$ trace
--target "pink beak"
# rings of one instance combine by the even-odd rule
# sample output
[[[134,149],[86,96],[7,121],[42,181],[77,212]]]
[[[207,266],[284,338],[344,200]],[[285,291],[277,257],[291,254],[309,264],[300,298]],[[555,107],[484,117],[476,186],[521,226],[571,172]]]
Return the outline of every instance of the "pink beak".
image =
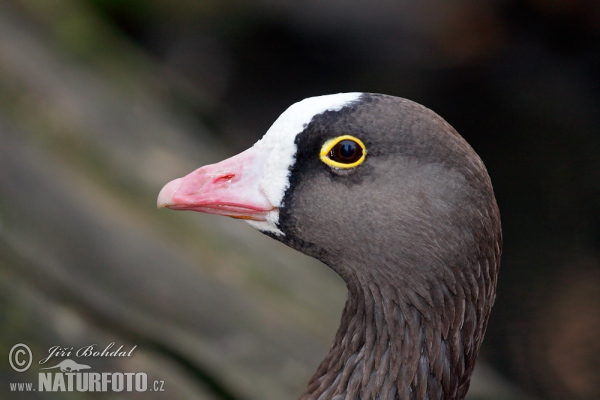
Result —
[[[202,167],[182,178],[176,179],[165,185],[159,194],[157,202],[158,208],[166,207],[177,210],[189,210],[226,216],[234,218],[261,221],[265,221],[268,213],[276,208],[270,203],[260,187],[260,182],[263,175],[265,155],[263,151],[251,148],[241,153],[218,163]]]

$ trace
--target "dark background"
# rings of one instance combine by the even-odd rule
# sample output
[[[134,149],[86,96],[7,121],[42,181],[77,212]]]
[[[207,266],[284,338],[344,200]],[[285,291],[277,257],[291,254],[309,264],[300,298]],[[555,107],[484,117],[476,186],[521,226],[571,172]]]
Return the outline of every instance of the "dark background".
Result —
[[[379,92],[409,98],[437,111],[469,141],[487,165],[502,213],[504,248],[498,294],[469,398],[600,399],[600,3],[594,0],[450,1],[376,1],[366,6],[360,1],[110,0],[13,0],[0,5],[0,357],[4,361],[14,343],[27,343],[34,353],[34,365],[27,373],[15,373],[5,361],[0,362],[0,397],[9,396],[9,382],[37,381],[38,362],[53,345],[78,348],[87,344],[137,346],[134,358],[84,360],[95,371],[143,371],[166,382],[166,393],[120,394],[110,398],[208,398],[280,399],[297,397],[333,339],[344,298],[344,284],[326,268],[268,239],[240,222],[212,216],[155,210],[155,198],[163,184],[202,165],[228,157],[252,145],[287,106],[308,96],[349,91]],[[37,393],[18,395],[23,398],[96,398],[96,393]]]

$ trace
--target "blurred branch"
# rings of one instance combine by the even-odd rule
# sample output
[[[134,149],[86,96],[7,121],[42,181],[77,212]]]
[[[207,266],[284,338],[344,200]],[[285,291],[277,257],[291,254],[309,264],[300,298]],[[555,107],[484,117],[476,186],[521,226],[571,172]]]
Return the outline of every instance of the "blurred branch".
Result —
[[[200,165],[222,158],[224,151],[211,141],[196,122],[141,91],[134,92],[115,86],[109,78],[57,55],[10,12],[0,12],[0,63],[3,113],[11,122],[1,121],[0,178],[2,231],[0,241],[25,260],[26,269],[18,268],[7,259],[1,267],[19,274],[41,291],[75,306],[106,329],[126,335],[132,342],[142,337],[198,367],[237,396],[243,393],[250,398],[285,398],[301,390],[333,334],[343,298],[343,288],[332,289],[333,276],[324,268],[317,274],[313,267],[288,269],[281,261],[295,258],[269,239],[233,221],[206,220],[213,225],[202,225],[188,216],[177,216],[155,210],[155,199],[161,184]],[[304,290],[314,294],[302,304],[296,301]],[[317,304],[327,305],[315,314],[312,308]]]

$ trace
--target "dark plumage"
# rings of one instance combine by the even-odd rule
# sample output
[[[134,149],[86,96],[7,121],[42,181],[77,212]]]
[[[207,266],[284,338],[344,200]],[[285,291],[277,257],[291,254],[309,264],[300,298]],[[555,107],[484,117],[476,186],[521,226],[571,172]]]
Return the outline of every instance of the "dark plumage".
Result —
[[[494,298],[502,245],[500,219],[490,180],[482,162],[473,150],[453,128],[434,112],[409,100],[383,95],[363,94],[337,108],[328,108],[312,116],[293,137],[296,148],[279,204],[257,210],[238,201],[247,212],[233,215],[218,211],[219,204],[232,207],[226,195],[209,201],[177,195],[186,184],[179,181],[168,190],[170,197],[160,203],[169,207],[204,211],[261,221],[266,211],[279,212],[272,229],[260,227],[265,233],[295,249],[320,260],[337,272],[347,284],[348,294],[340,326],[331,349],[310,382],[301,399],[462,399],[466,394]],[[334,168],[318,156],[326,141],[346,134],[361,140],[366,149],[366,157],[361,164],[351,168]],[[196,193],[216,191],[207,186],[228,174],[244,178],[242,169],[226,168],[214,175],[207,172],[215,166],[200,169],[207,183]],[[233,185],[217,190],[237,191]]]

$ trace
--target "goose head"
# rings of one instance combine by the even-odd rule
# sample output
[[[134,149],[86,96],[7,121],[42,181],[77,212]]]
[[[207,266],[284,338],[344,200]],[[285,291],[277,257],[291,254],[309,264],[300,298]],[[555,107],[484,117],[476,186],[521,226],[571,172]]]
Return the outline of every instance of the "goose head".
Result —
[[[494,299],[502,245],[500,218],[489,176],[479,156],[449,124],[431,110],[409,100],[386,95],[363,93],[347,93],[309,98],[290,106],[253,147],[225,161],[201,168],[166,185],[159,195],[157,206],[216,214],[242,219],[269,236],[328,265],[343,278],[349,290],[340,326],[331,349],[317,370],[302,397],[308,399],[461,399],[465,397]]]

